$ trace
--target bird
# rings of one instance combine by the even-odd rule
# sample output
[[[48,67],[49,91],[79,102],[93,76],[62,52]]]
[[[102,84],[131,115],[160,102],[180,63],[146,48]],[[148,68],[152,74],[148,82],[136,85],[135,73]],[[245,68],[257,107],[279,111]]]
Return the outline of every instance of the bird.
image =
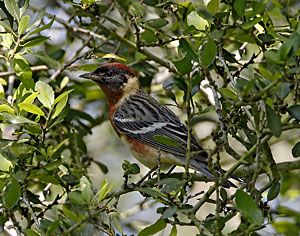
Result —
[[[188,129],[172,111],[166,106],[161,104],[145,91],[141,88],[137,74],[133,69],[125,64],[117,62],[110,62],[100,65],[96,70],[87,73],[81,74],[80,77],[93,80],[97,83],[104,93],[108,102],[109,118],[113,128],[122,141],[128,145],[134,157],[143,164],[151,169],[157,167],[159,162],[161,169],[166,169],[173,165],[181,166],[185,166],[186,162],[188,138]],[[194,169],[206,177],[208,181],[212,181],[216,179],[208,167],[208,161],[209,155],[198,143],[193,135],[191,135],[190,144],[191,156],[190,163],[190,168]],[[233,183],[228,180],[221,184],[225,187],[236,187]]]

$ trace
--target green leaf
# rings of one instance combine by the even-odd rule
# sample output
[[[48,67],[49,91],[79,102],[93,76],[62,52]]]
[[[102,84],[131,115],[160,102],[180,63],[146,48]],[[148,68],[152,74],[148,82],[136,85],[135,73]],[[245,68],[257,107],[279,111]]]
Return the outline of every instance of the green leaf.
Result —
[[[220,4],[219,0],[212,0],[207,4],[207,8],[211,14],[215,15],[219,10],[219,4]]]
[[[259,18],[253,18],[255,19],[246,22],[241,25],[241,28],[245,30],[249,29],[251,28],[262,20],[262,17],[257,17]]]
[[[224,87],[223,87],[219,89],[219,91],[223,97],[225,97],[229,98],[233,100],[237,100],[237,96],[235,92],[232,90],[228,88]]]
[[[300,120],[300,105],[298,104],[294,104],[296,105],[293,105],[289,107],[288,108],[287,110],[291,117],[295,118],[296,120]]]
[[[203,45],[200,52],[200,56],[201,64],[205,67],[207,67],[212,64],[215,59],[215,58],[217,54],[217,46],[214,40],[210,38],[203,44]]]
[[[21,196],[21,187],[16,179],[12,179],[8,185],[6,187],[4,191],[4,195],[3,197],[4,203],[7,208],[11,209],[18,203]]]
[[[67,103],[68,99],[68,95],[66,96],[64,96],[58,103],[55,108],[54,114],[53,114],[51,118],[53,119],[57,117],[62,111],[65,107]]]
[[[267,200],[270,201],[271,201],[277,197],[279,193],[280,189],[280,183],[277,181],[273,183],[272,184],[268,192],[267,196]]]
[[[148,194],[151,197],[155,198],[159,197],[163,198],[167,196],[166,195],[162,193],[159,189],[155,188],[145,188],[137,187],[136,190],[142,193]]]
[[[39,81],[38,81],[35,86],[35,90],[39,92],[39,94],[37,97],[39,101],[43,104],[43,106],[49,109],[51,109],[53,104],[54,104],[54,92],[50,85],[46,84],[45,82]]]
[[[94,197],[94,193],[93,193],[91,185],[89,181],[86,176],[82,176],[80,180],[80,189],[82,197],[82,198],[86,203],[90,203],[91,199]]]
[[[154,19],[146,21],[145,24],[146,24],[154,28],[161,28],[165,26],[169,23],[168,21],[162,18],[156,18],[158,19]]]
[[[4,3],[7,10],[11,15],[12,16],[18,21],[20,20],[20,11],[16,1],[14,0],[4,0]]]
[[[197,53],[194,51],[192,47],[186,39],[180,39],[179,42],[179,47],[186,55],[190,60],[193,60],[198,61],[199,59]]]
[[[296,157],[300,157],[300,142],[297,142],[293,148],[292,149],[292,153],[293,157],[298,158]]]
[[[9,171],[13,166],[12,162],[8,160],[0,153],[0,173],[1,171],[8,172],[9,172]],[[2,176],[2,173],[1,174]]]
[[[69,139],[68,138],[62,141],[51,150],[50,156],[54,155]]]
[[[30,20],[30,16],[28,15],[26,15],[22,17],[19,23],[18,30],[18,35],[22,35],[26,30],[28,26]]]
[[[34,81],[32,78],[32,72],[30,67],[26,59],[18,56],[16,55],[13,62],[14,62],[14,68],[16,73],[19,77],[25,87],[25,88],[29,90],[34,88]]]
[[[60,63],[57,61],[53,59],[43,51],[40,51],[33,53],[36,57],[42,61],[48,65],[46,66],[48,66],[53,69],[56,69],[60,67]]]
[[[65,216],[75,222],[79,222],[81,220],[79,216],[78,218],[78,214],[77,214],[72,211],[68,209],[66,205],[63,205],[62,210],[64,214],[64,216]]]
[[[137,2],[132,2],[130,6],[129,7],[128,12],[131,16],[138,17],[144,17],[146,13],[146,9],[145,8],[141,3]]]
[[[12,114],[14,114],[14,109],[9,106],[10,105],[4,104],[0,104],[0,114],[2,112],[6,112]]]
[[[39,92],[34,92],[26,98],[23,102],[26,103],[30,103],[31,105],[37,96],[38,96]]]
[[[181,147],[181,144],[175,140],[167,136],[163,135],[154,135],[153,138],[153,140],[162,144],[172,147]]]
[[[10,33],[3,33],[5,34],[1,34],[2,40],[0,43],[0,45],[1,45],[6,48],[9,49],[10,49],[11,46],[14,40],[13,35]]]
[[[32,35],[37,34],[46,29],[49,29],[52,25],[55,19],[55,17],[53,17],[49,23],[39,28],[37,28],[32,31],[28,33],[28,36]]]
[[[61,94],[55,99],[54,104],[54,105],[58,103],[58,102],[66,97],[68,97],[68,95],[75,89],[70,89],[72,90],[68,90]]]
[[[22,116],[19,116],[4,112],[2,112],[1,114],[0,112],[0,117],[5,120],[11,124],[23,124],[27,123],[32,124],[36,124],[36,122],[30,120]]]
[[[187,17],[187,22],[188,26],[193,26],[198,30],[202,31],[206,29],[209,25],[208,21],[201,17],[196,11],[192,11]]]
[[[170,233],[169,236],[177,236],[177,228],[175,224],[172,228]]]
[[[0,26],[1,26],[8,32],[12,34],[14,34],[14,32],[10,26],[3,21],[0,21]]]
[[[139,236],[148,236],[153,235],[159,232],[164,229],[167,225],[167,224],[164,220],[160,219],[158,220],[153,224],[143,229],[138,235]]]
[[[179,191],[182,187],[184,183],[184,180],[182,180],[175,178],[168,178],[161,180],[158,184],[163,186],[161,190],[164,193],[168,193],[175,192]]]
[[[42,116],[45,116],[45,114],[40,108],[33,104],[29,103],[24,103],[25,102],[18,104],[18,105],[20,109],[28,112],[34,114]]]
[[[234,0],[234,9],[239,16],[242,17],[244,16],[246,5],[246,0]]]
[[[22,45],[24,49],[25,48],[28,48],[32,47],[37,46],[44,43],[45,42],[50,38],[48,37],[43,36],[40,36],[33,38],[29,40]]]
[[[280,115],[279,115],[268,105],[266,105],[266,111],[267,125],[271,132],[277,137],[279,137],[281,135],[282,129],[281,119]]]
[[[40,236],[40,234],[35,231],[31,229],[24,229],[23,231],[25,235],[26,236]]]
[[[259,225],[263,222],[263,218],[262,213],[258,208],[253,198],[246,193],[241,190],[237,190],[236,196],[235,200],[237,208],[242,215],[244,217],[251,223],[256,224],[254,225]]]
[[[183,59],[176,61],[173,62],[177,69],[181,74],[186,74],[190,72],[191,72],[192,68],[192,64],[190,58],[187,56],[186,55]]]

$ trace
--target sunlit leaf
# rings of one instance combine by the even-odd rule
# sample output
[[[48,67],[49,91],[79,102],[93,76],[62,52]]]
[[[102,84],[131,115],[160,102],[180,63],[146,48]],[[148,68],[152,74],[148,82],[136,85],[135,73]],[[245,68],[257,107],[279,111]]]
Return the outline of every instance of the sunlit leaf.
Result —
[[[4,3],[7,10],[18,22],[20,19],[20,11],[16,1],[14,0],[4,0]]]
[[[22,17],[19,23],[18,30],[18,34],[21,35],[25,32],[28,26],[30,20],[30,16],[28,15],[26,15]]]
[[[54,94],[53,90],[49,85],[44,82],[40,81],[38,81],[35,86],[35,90],[39,92],[38,96],[37,97],[39,100],[46,108],[51,109],[53,104],[54,104]]]
[[[14,114],[14,109],[9,106],[10,105],[4,104],[0,104],[0,114],[2,112],[6,112],[12,114]]]
[[[42,116],[45,116],[45,114],[40,108],[33,104],[29,103],[24,103],[25,102],[18,104],[18,105],[20,109],[28,112],[34,114]]]

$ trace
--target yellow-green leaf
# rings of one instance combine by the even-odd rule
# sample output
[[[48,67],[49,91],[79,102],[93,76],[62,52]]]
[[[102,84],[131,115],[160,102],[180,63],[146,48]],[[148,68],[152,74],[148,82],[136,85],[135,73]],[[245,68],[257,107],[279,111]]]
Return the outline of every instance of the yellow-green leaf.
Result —
[[[14,114],[14,109],[9,106],[10,105],[5,104],[1,104],[0,107],[0,112],[7,112],[11,114]]]
[[[45,116],[45,114],[40,108],[33,104],[28,103],[24,103],[25,102],[18,104],[18,105],[20,109],[28,112],[34,114],[42,116]]]

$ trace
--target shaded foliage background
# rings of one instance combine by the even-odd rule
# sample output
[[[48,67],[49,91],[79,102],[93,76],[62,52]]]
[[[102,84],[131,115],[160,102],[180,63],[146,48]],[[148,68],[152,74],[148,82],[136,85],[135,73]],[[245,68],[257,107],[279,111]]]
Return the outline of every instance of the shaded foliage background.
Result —
[[[223,1],[165,1],[155,0],[133,1],[100,1],[90,0],[74,1],[2,0],[0,4],[1,11],[0,56],[0,128],[1,132],[0,171],[0,232],[11,228],[11,232],[18,235],[91,235],[103,232],[109,235],[136,233],[140,235],[151,235],[170,227],[164,234],[175,235],[181,226],[195,227],[199,235],[233,235],[264,234],[263,227],[274,234],[299,235],[300,209],[295,208],[299,199],[299,178],[300,160],[287,158],[291,155],[296,158],[300,157],[299,50],[300,43],[299,4],[295,1],[247,1],[243,0]],[[215,124],[212,134],[201,142],[210,153],[212,170],[222,164],[229,170],[203,191],[192,187],[195,182],[204,178],[200,174],[188,172],[188,168],[167,174],[155,170],[141,174],[137,164],[126,161],[122,164],[124,178],[122,187],[114,188],[104,177],[100,186],[93,185],[87,170],[93,162],[106,174],[109,170],[105,165],[89,155],[84,137],[91,133],[92,129],[107,120],[107,111],[103,94],[93,82],[78,79],[78,71],[91,71],[101,63],[111,59],[125,61],[138,71],[142,86],[163,102],[172,103],[179,115],[183,113],[188,115],[184,118],[191,134],[192,128],[207,120]],[[158,213],[159,219],[155,222],[149,222],[145,219],[128,223],[118,208],[120,197],[136,190],[146,200],[136,208],[139,213],[146,205]],[[226,190],[220,186],[222,180],[233,174],[244,179],[244,184],[237,183],[238,190]],[[275,161],[271,147],[279,142],[289,143],[292,148]],[[204,214],[201,208],[208,203],[214,206],[212,211]],[[238,214],[238,218],[229,229],[228,222]],[[142,223],[152,223],[146,229]],[[192,155],[187,146],[187,156]],[[211,144],[206,145],[207,138]],[[160,140],[167,143],[171,140]],[[293,200],[292,204],[284,204]]]

